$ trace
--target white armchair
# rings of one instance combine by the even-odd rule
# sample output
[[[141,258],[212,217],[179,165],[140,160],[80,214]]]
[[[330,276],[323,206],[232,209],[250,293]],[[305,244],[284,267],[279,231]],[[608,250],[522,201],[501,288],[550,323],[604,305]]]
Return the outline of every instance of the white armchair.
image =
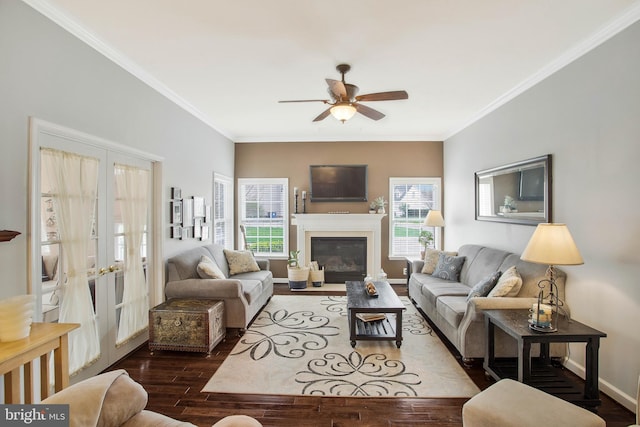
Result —
[[[83,427],[92,426],[117,427],[195,427],[193,424],[177,420],[156,412],[145,410],[147,403],[147,393],[141,385],[130,378],[127,372],[123,369],[104,373],[90,378],[75,384],[54,394],[40,403],[47,404],[69,404],[70,418],[69,423],[70,427]],[[261,427],[260,423],[253,418],[243,415],[233,415],[224,418],[215,423],[213,427]]]

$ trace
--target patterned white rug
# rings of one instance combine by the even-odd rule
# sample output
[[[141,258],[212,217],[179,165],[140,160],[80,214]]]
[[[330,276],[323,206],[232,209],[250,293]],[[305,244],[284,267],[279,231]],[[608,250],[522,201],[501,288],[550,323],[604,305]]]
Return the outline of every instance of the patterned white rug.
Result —
[[[342,396],[447,397],[470,397],[480,391],[475,385],[406,297],[401,298],[407,309],[403,315],[403,342],[401,348],[397,348],[394,341],[358,341],[354,349],[350,345],[346,312],[346,296],[277,295],[273,297],[201,392]]]

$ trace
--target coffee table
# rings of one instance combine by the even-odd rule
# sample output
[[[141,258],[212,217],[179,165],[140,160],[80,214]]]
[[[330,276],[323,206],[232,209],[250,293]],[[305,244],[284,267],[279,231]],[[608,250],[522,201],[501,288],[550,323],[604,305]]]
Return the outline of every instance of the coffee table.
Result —
[[[402,313],[405,307],[389,283],[385,281],[374,281],[378,294],[377,298],[368,295],[363,281],[346,281],[346,288],[349,329],[351,346],[355,347],[357,340],[395,340],[397,347],[400,348],[402,341]],[[395,322],[391,322],[388,315],[382,320],[365,322],[357,318],[358,313],[382,313],[395,315]]]

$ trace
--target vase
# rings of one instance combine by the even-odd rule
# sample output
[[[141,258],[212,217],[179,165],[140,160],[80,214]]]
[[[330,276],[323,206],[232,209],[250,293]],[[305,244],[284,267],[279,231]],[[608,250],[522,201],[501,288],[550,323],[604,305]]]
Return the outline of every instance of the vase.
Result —
[[[385,208],[383,207],[379,207],[377,211],[378,214],[384,214],[385,212]]]

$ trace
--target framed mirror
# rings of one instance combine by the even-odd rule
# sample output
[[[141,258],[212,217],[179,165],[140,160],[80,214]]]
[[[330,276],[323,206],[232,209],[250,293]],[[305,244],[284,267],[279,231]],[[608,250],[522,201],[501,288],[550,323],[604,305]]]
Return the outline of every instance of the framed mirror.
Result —
[[[552,181],[551,164],[551,154],[481,171],[475,173],[475,220],[503,222],[527,225],[534,225],[551,222],[552,205],[551,200],[551,185]]]

